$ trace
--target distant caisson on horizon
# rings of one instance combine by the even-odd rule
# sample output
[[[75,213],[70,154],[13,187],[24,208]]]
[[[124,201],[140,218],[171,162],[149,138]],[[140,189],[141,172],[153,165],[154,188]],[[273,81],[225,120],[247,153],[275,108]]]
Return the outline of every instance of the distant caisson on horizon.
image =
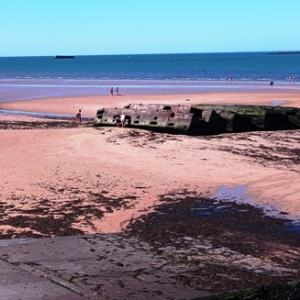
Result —
[[[75,58],[75,56],[61,55],[54,55],[53,58],[56,59],[71,59]]]

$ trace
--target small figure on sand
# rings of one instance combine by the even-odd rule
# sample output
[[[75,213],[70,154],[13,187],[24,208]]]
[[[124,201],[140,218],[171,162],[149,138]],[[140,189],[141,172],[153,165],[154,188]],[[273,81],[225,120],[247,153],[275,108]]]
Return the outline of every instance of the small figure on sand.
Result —
[[[114,92],[113,88],[112,86],[110,89],[110,93],[112,97]]]
[[[273,86],[274,82],[272,80],[270,83],[270,86]]]
[[[119,96],[120,95],[119,92],[119,88],[117,87],[115,91],[116,91],[116,95]]]
[[[115,119],[116,121],[117,128],[118,127],[120,127],[121,121],[121,115],[119,114],[117,114]]]
[[[120,118],[123,129],[125,127],[126,119],[126,115],[124,113],[123,111]]]
[[[77,125],[81,125],[82,123],[81,109],[79,109],[78,113],[76,115],[76,121]]]

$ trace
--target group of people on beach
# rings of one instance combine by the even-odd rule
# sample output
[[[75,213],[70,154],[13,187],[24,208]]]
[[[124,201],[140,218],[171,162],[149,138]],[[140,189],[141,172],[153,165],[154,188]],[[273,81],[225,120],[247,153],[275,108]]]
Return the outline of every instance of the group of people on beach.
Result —
[[[115,94],[118,96],[120,96],[119,90],[118,86],[115,90]],[[110,91],[111,96],[114,96],[114,88],[112,87],[111,86]]]

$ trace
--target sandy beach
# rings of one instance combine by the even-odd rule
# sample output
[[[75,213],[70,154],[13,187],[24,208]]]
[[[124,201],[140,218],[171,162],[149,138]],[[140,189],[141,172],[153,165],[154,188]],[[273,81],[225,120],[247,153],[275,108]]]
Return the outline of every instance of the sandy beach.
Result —
[[[121,107],[130,103],[219,104],[241,104],[300,106],[300,96],[292,92],[215,93],[166,95],[101,96],[43,99],[0,103],[0,109],[75,116],[71,118],[49,118],[18,114],[0,114],[1,159],[0,163],[1,239],[36,238],[47,237],[51,239],[35,239],[0,248],[4,260],[10,264],[26,260],[26,265],[31,265],[37,254],[43,257],[31,272],[46,272],[51,280],[76,292],[86,296],[90,292],[113,299],[128,298],[133,289],[136,300],[146,291],[154,299],[165,299],[166,295],[174,299],[190,299],[196,296],[247,288],[299,280],[299,236],[294,232],[278,230],[292,223],[295,230],[299,230],[300,211],[299,206],[300,139],[298,130],[248,132],[210,136],[191,136],[156,133],[135,128],[93,127],[93,120],[97,109],[104,107]],[[79,243],[85,245],[81,252],[68,249],[70,257],[64,256],[66,244]],[[81,126],[76,125],[75,118],[78,109],[82,109],[83,121]],[[57,251],[62,254],[63,262],[56,263]],[[68,236],[72,240],[56,238]],[[77,278],[70,284],[75,272]],[[131,254],[124,255],[123,248]],[[131,257],[139,257],[138,263]],[[141,290],[134,290],[137,284]]]
[[[300,1],[245,1],[239,6],[236,1],[218,1],[218,5],[201,1],[147,1],[47,1],[42,5],[36,5],[37,1],[1,1],[2,25],[0,59],[0,300],[220,300],[245,299],[300,300],[300,80],[299,17]]]
[[[112,213],[103,212],[102,219],[92,216],[79,218],[70,225],[86,233],[105,232],[119,232],[129,219],[137,217],[144,211],[151,211],[151,207],[158,201],[160,195],[182,190],[193,193],[211,195],[221,187],[225,186],[231,189],[240,186],[246,186],[245,194],[252,197],[254,202],[278,205],[278,209],[296,216],[300,216],[298,201],[298,188],[299,170],[298,165],[292,163],[291,154],[278,153],[282,147],[295,151],[299,148],[298,131],[262,132],[230,134],[213,137],[172,136],[128,128],[96,128],[92,126],[92,119],[95,115],[96,110],[102,107],[121,107],[130,103],[167,103],[195,105],[199,103],[209,103],[273,105],[275,101],[287,106],[300,107],[300,96],[296,93],[244,93],[218,93],[167,95],[102,96],[46,99],[10,102],[1,103],[1,109],[35,112],[75,115],[78,109],[82,109],[83,116],[86,117],[82,126],[75,126],[74,120],[65,121],[66,125],[61,128],[52,126],[48,131],[38,124],[42,119],[23,115],[0,115],[1,123],[23,121],[29,124],[24,131],[21,125],[13,130],[1,130],[1,183],[1,197],[7,206],[12,206],[7,213],[10,217],[19,215],[39,207],[41,199],[48,199],[50,207],[49,212],[55,217],[67,203],[74,203],[75,199],[80,199],[82,206],[93,206],[90,199],[102,194],[108,198],[123,199],[124,203]],[[5,225],[2,229],[2,234],[16,229]],[[252,151],[257,153],[255,159],[248,154]],[[266,156],[271,157],[267,162],[262,159]],[[272,157],[278,157],[276,161],[272,162]]]

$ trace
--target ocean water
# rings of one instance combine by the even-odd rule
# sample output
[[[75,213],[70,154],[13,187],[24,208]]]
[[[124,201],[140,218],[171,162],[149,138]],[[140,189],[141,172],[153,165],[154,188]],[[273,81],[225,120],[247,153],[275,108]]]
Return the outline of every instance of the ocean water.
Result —
[[[285,54],[262,52],[253,52],[249,53],[214,53],[192,54],[163,54],[141,55],[115,55],[77,56],[73,59],[55,59],[51,56],[45,57],[0,57],[0,101],[20,100],[37,98],[56,97],[60,96],[101,95],[108,94],[110,86],[119,87],[121,94],[131,94],[146,93],[150,94],[171,93],[195,93],[219,89],[266,88],[270,81],[293,88],[298,88],[300,80],[300,54]]]

